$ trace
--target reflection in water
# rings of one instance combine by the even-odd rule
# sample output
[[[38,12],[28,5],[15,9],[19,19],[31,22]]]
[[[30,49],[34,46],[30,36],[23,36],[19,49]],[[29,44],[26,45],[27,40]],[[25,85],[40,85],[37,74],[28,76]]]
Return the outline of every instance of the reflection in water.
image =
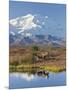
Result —
[[[46,74],[48,75],[42,73],[38,74],[37,72],[33,74],[34,73],[18,73],[14,72],[16,73],[10,73],[9,78],[9,88],[12,89],[25,88],[31,88],[36,87],[40,87],[44,86],[42,87],[47,86],[57,86],[66,85],[66,72],[55,73],[49,72],[49,74]]]
[[[23,73],[13,73],[12,75],[17,78],[20,78],[25,80],[28,81],[34,80],[38,78],[39,77],[47,78],[48,79],[49,78],[49,74],[46,75],[42,73],[40,74],[37,73],[35,74]]]
[[[44,77],[49,78],[49,72],[45,70],[41,70],[37,72],[37,75],[40,76]]]
[[[29,81],[33,80],[35,77],[34,75],[30,75],[27,73],[13,73],[13,75],[14,77],[23,79]]]

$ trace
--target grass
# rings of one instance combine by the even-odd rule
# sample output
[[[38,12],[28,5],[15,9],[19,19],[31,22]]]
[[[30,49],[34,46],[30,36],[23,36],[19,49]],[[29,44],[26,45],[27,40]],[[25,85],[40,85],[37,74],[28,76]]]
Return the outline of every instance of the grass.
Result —
[[[44,70],[48,70],[48,71],[57,73],[58,72],[59,72],[67,70],[63,67],[50,66],[41,66],[40,69]]]
[[[65,57],[66,53],[66,49],[64,48],[55,48],[49,47],[51,48],[47,47],[49,48],[42,48],[44,49],[40,48],[38,50],[38,48],[34,46],[32,51],[31,48],[26,48],[22,49],[24,48],[18,48],[17,46],[17,48],[14,47],[13,49],[12,47],[10,50],[10,54],[9,58],[10,58],[9,64],[9,68],[10,72],[16,72],[14,71],[23,72],[27,71],[30,72],[35,71],[40,69],[45,70],[46,70],[53,72],[57,72],[55,73],[60,72],[66,70],[65,63],[66,62],[65,59],[66,61]],[[47,59],[43,60],[40,62],[41,61],[36,61],[34,57],[34,54],[36,56],[38,52],[45,52],[48,51],[49,53],[49,57]],[[15,48],[16,54],[15,52],[14,54],[13,52],[14,52],[14,49]]]
[[[48,71],[57,73],[58,72],[65,71],[66,69],[67,68],[63,67],[58,66],[60,67],[54,66],[45,66],[35,67],[32,65],[22,65],[14,66],[10,65],[10,71],[16,71],[20,72],[21,71],[22,72],[27,71],[31,71],[36,70],[34,71],[39,70],[48,70]]]

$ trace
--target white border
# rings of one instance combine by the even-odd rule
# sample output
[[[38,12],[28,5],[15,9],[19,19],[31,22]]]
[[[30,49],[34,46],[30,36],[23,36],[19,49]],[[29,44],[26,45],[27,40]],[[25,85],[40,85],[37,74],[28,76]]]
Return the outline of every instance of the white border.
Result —
[[[8,46],[9,36],[8,38],[9,34],[8,35],[9,31],[8,27],[9,15],[9,11],[8,13],[9,9],[8,4],[8,0],[0,0],[0,90],[7,90],[6,86],[7,88],[9,85],[9,72],[8,74],[9,70],[9,44]],[[24,1],[39,2],[54,3],[59,3],[64,4],[68,3],[68,1],[68,0],[18,0],[20,1]],[[55,90],[59,89],[64,90],[64,89],[67,90],[67,86],[61,86],[63,87],[59,86],[61,87],[47,87],[43,88],[45,87],[41,88],[32,88],[27,90],[41,90],[41,89],[43,90],[47,89],[45,90],[52,90],[50,89]],[[68,42],[66,43],[67,45],[67,51],[68,49]],[[67,36],[66,34],[67,38],[68,41],[68,35],[67,37],[68,33],[68,31],[67,32]],[[68,58],[67,56],[67,61],[66,61],[68,64]],[[67,5],[67,12],[68,10],[68,4]],[[68,25],[68,17],[67,18],[67,23]],[[68,29],[68,27],[66,24],[67,28],[67,31]],[[67,71],[67,76],[68,74],[68,69]],[[21,89],[16,89],[19,90],[23,90]],[[67,55],[68,57],[68,52]],[[68,11],[67,14],[68,15]],[[68,81],[68,77],[67,80]],[[67,83],[68,86],[68,82]],[[28,89],[24,89],[26,90]]]
[[[12,1],[24,1],[35,2],[39,2],[52,3],[56,3],[61,4],[59,3],[66,4],[66,0],[9,0]]]
[[[8,74],[9,68],[8,64],[9,60],[8,58],[9,54],[8,56],[9,52],[8,54],[9,47],[8,44],[9,46],[8,41],[9,41],[8,36],[9,35],[8,32],[9,31],[8,28],[8,19],[9,21],[8,17],[9,19],[8,12],[8,8],[9,10],[8,5],[8,1],[6,0],[0,0],[0,90],[6,90],[6,88],[8,85],[8,80],[9,72]]]

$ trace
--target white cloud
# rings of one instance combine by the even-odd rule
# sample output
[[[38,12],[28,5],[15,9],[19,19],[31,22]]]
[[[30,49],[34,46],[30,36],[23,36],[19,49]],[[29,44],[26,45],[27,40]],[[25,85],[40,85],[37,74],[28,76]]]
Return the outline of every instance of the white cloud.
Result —
[[[48,16],[45,16],[45,19],[48,19]]]
[[[29,30],[37,27],[40,28],[41,28],[41,26],[35,23],[34,20],[35,17],[31,14],[26,14],[28,15],[23,16],[10,20],[10,24],[17,28],[19,29],[17,30],[22,30],[19,32],[24,32],[25,30]]]

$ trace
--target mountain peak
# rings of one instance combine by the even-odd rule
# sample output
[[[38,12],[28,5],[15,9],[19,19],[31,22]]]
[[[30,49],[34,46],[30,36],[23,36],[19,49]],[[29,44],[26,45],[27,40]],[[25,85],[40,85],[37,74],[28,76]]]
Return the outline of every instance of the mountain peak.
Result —
[[[9,23],[10,23],[10,33],[11,31],[14,32],[16,34],[24,36],[26,35],[27,37],[27,35],[30,36],[26,33],[29,33],[33,35],[35,35],[40,34],[40,35],[44,34],[48,34],[48,36],[46,36],[48,39],[53,40],[51,39],[56,39],[56,37],[54,36],[60,37],[60,32],[62,32],[64,31],[60,31],[58,28],[58,26],[56,22],[51,19],[50,18],[48,15],[43,15],[45,16],[41,15],[43,16],[36,14],[34,15],[30,13],[27,14],[19,17],[17,17],[13,19],[11,19]],[[63,34],[62,36],[64,37]],[[59,41],[59,38],[58,39]]]
[[[10,22],[11,25],[15,27],[19,30],[18,32],[20,33],[26,31],[30,31],[28,30],[34,29],[38,27],[38,28],[42,27],[38,24],[37,24],[34,22],[35,16],[34,16],[31,14],[27,14],[27,15],[15,18],[16,19],[11,19]]]

